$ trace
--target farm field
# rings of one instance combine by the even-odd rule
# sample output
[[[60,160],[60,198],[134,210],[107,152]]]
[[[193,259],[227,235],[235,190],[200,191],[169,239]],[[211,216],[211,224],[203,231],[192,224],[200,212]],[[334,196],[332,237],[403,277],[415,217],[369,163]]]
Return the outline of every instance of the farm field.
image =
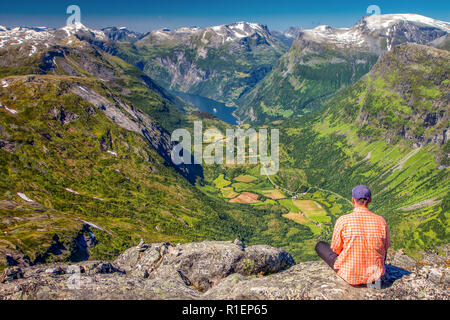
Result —
[[[352,208],[348,200],[339,197],[331,192],[310,186],[289,185],[288,183],[301,178],[301,174],[291,172],[269,178],[265,175],[261,175],[258,167],[234,168],[228,169],[224,172],[210,166],[205,178],[205,184],[201,186],[201,190],[207,194],[215,197],[219,196],[223,202],[242,209],[244,207],[258,215],[258,222],[254,221],[250,224],[256,226],[259,222],[263,231],[253,238],[256,242],[263,243],[277,243],[277,246],[290,250],[299,261],[316,257],[314,246],[319,241],[330,241],[335,221],[339,216],[349,213]],[[242,222],[249,222],[245,216]]]
[[[213,182],[217,188],[221,189],[230,185],[232,183],[229,180],[225,179],[225,178],[224,174],[220,174],[218,178],[213,181]]]
[[[317,223],[328,223],[332,220],[327,215],[327,213],[320,204],[312,200],[295,200],[294,205],[298,207],[308,218]]]
[[[246,183],[250,183],[255,181],[258,179],[250,175],[241,175],[237,177],[234,180],[238,182]]]
[[[224,187],[226,188],[222,188],[221,190],[223,197],[228,199],[232,199],[238,196],[239,194],[235,192],[233,188],[231,187]]]
[[[284,214],[283,217],[285,218],[293,221],[300,224],[305,224],[309,223],[309,220],[303,216],[303,215],[299,213],[295,213],[291,212],[292,213]]]
[[[263,190],[262,192],[264,196],[269,198],[273,200],[278,200],[285,199],[286,197],[285,195],[278,190],[274,189],[275,190]]]
[[[253,193],[247,192],[243,192],[242,194],[235,198],[230,200],[229,202],[232,203],[236,203],[249,204],[261,202],[258,199],[258,195]]]
[[[295,200],[285,194],[277,188],[270,189],[270,181],[264,176],[259,176],[252,173],[250,174],[240,174],[233,178],[227,177],[227,174],[219,174],[212,182],[215,187],[219,190],[224,200],[233,203],[246,204],[256,206],[271,206],[285,212],[280,217],[294,222],[310,229],[312,233],[317,236],[321,234],[325,227],[329,229],[336,216],[342,214],[340,204],[335,203],[335,196],[326,194],[320,191],[312,192],[306,194]],[[265,200],[260,197],[265,197]]]

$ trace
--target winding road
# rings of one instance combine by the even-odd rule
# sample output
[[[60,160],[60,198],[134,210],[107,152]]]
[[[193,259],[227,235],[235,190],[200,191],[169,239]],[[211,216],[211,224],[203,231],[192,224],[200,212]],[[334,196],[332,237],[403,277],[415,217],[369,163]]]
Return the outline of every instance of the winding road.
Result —
[[[351,204],[353,203],[349,200],[340,195],[333,191],[314,186],[310,186],[307,192],[302,194],[297,194],[297,193],[280,186],[273,181],[267,173],[266,169],[264,166],[262,167],[265,172],[265,176],[266,175],[268,179],[275,188],[285,191],[291,195],[292,195],[292,198],[295,198],[299,196],[308,194],[309,193],[311,189],[316,189],[325,192],[330,193],[346,201]]]

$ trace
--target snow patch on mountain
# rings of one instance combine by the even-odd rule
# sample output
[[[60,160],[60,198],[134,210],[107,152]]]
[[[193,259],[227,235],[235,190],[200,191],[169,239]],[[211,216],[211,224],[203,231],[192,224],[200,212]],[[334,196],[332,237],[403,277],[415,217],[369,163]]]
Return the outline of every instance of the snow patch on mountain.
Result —
[[[367,22],[367,27],[372,30],[386,29],[397,23],[402,21],[406,22],[410,22],[417,23],[440,29],[448,33],[450,32],[450,23],[443,21],[437,20],[424,16],[416,14],[386,14],[384,15],[372,15],[364,18],[363,20]]]
[[[226,25],[217,26],[210,28],[219,36],[224,37],[226,42],[237,40],[235,39],[240,39],[251,36],[256,33],[262,34],[265,31],[261,25],[254,23],[242,22],[238,22],[238,23]]]
[[[37,52],[40,46],[44,46],[48,48],[51,45],[57,45],[65,42],[64,41],[74,36],[79,32],[85,32],[90,34],[97,39],[106,40],[107,38],[104,32],[102,31],[90,29],[80,23],[75,23],[59,29],[51,29],[44,27],[26,28],[22,27],[18,27],[10,29],[2,27],[0,27],[0,48],[7,46],[26,45],[30,47],[31,49],[28,55],[31,57]]]
[[[356,46],[358,47],[363,45],[365,41],[364,36],[359,32],[355,30],[346,28],[332,28],[328,26],[319,26],[311,30],[304,30],[301,32],[304,36],[305,39],[310,40],[321,43],[332,43],[339,47],[347,47]]]
[[[85,32],[89,32],[91,33],[97,38],[104,40],[107,38],[104,32],[103,31],[91,29],[79,22],[75,23],[70,25],[68,25],[60,29],[65,31],[68,37],[72,36],[81,31]]]
[[[81,194],[69,188],[65,188],[66,191],[73,194],[78,195],[79,195]]]
[[[4,106],[5,109],[12,114],[16,114],[19,112],[17,110],[11,109],[6,106]]]
[[[27,202],[35,202],[29,198],[23,193],[17,193],[18,196],[22,199]]]
[[[24,43],[30,44],[32,47],[30,54],[31,57],[38,49],[33,46],[37,46],[39,43],[52,41],[55,37],[52,31],[45,28],[33,28],[35,29],[27,28],[18,27],[11,29],[0,29],[0,48],[7,46],[11,46],[20,45]]]
[[[439,30],[443,33],[450,33],[450,23],[415,14],[387,14],[385,15],[373,15],[363,18],[355,25],[351,28],[334,28],[324,25],[319,26],[313,29],[301,30],[299,33],[303,39],[319,43],[330,44],[342,48],[359,48],[363,47],[370,48],[376,46],[376,41],[382,38],[386,38],[386,48],[389,52],[392,48],[397,37],[407,37],[407,40],[402,41],[420,42],[429,37],[430,28]],[[435,39],[428,39],[431,41]]]
[[[29,54],[30,57],[34,55],[37,51],[37,50],[36,46],[33,45]]]
[[[60,29],[64,31],[67,33],[67,37],[69,37],[75,34],[79,31],[89,31],[91,30],[82,24],[82,23],[77,22],[69,25],[67,25],[64,27]]]
[[[16,110],[8,108],[5,104],[4,106],[0,101],[0,107],[2,107],[8,112],[12,114],[16,114],[19,112]]]
[[[242,22],[231,24],[214,26],[201,29],[197,27],[186,28],[182,28],[174,30],[170,30],[166,28],[154,31],[150,35],[150,39],[158,41],[162,41],[176,39],[183,39],[187,36],[201,35],[201,39],[202,43],[207,44],[211,41],[207,39],[215,38],[215,42],[222,43],[236,41],[253,35],[256,33],[263,37],[268,37],[270,34],[264,26],[256,23]]]

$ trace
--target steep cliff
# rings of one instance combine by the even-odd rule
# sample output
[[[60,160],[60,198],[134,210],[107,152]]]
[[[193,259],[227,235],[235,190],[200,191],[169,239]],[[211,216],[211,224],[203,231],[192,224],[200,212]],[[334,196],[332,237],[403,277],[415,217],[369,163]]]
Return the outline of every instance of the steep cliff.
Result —
[[[448,248],[442,248],[440,255],[433,253],[423,253],[422,259],[418,262],[400,252],[391,253],[388,260],[387,273],[383,282],[378,288],[355,288],[348,285],[341,279],[323,262],[307,262],[294,265],[293,259],[286,251],[265,246],[254,246],[246,248],[238,241],[232,242],[220,242],[211,241],[173,246],[167,243],[141,244],[127,250],[112,263],[91,261],[72,265],[43,265],[22,269],[18,267],[5,270],[0,280],[0,299],[12,300],[19,299],[74,299],[78,300],[129,299],[155,299],[222,300],[245,299],[270,300],[349,299],[449,299],[448,286],[450,282],[449,272]]]

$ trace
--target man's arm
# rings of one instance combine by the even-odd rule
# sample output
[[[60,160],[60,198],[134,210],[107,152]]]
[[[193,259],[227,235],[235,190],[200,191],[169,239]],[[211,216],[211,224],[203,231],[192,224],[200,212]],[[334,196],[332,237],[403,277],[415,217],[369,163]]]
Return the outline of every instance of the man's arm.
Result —
[[[385,265],[387,261],[387,254],[388,250],[391,246],[391,243],[389,231],[387,224],[385,226]]]
[[[337,254],[339,255],[342,252],[343,248],[343,243],[342,234],[341,236],[343,226],[342,221],[342,219],[338,219],[335,226],[333,236],[331,245],[331,249]]]
[[[391,242],[390,237],[389,230],[386,224],[386,253],[387,251],[391,246]]]

